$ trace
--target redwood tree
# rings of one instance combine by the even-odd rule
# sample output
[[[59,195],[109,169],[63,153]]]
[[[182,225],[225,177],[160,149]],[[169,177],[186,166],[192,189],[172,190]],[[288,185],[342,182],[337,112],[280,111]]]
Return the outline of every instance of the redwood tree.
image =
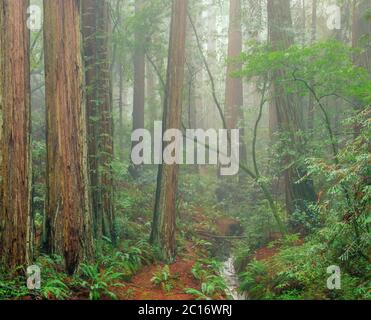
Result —
[[[163,125],[164,131],[168,129],[181,129],[182,93],[184,77],[185,53],[186,25],[187,9],[187,0],[173,0],[172,5],[172,12],[170,32],[169,53],[168,59],[166,91],[165,95]],[[176,254],[175,230],[176,226],[176,196],[178,184],[178,175],[179,167],[177,164],[167,165],[164,164],[159,167],[154,215],[151,238],[152,242],[160,247],[164,261],[173,262]]]
[[[30,140],[30,78],[29,47],[29,31],[26,24],[27,16],[28,1],[22,0],[0,0],[0,114],[2,121],[0,136],[1,167],[0,178],[1,185],[0,202],[0,258],[8,267],[13,268],[26,265],[30,261],[31,237],[30,233],[31,173]]]
[[[88,176],[85,104],[83,94],[83,82],[82,45],[80,27],[80,0],[44,0],[44,42],[47,122],[47,192],[46,215],[46,248],[49,253],[63,254],[65,260],[66,270],[71,274],[75,272],[80,261],[90,256],[92,252],[92,228],[91,209],[88,190]]]
[[[111,69],[109,44],[111,27],[109,11],[109,3],[105,0],[82,0],[82,24],[84,48],[85,66],[87,122],[89,173],[90,177],[95,235],[100,239],[103,235],[114,240],[115,236],[113,224],[114,217],[113,200],[113,181],[111,166],[113,158],[113,127],[111,81],[110,69]]]

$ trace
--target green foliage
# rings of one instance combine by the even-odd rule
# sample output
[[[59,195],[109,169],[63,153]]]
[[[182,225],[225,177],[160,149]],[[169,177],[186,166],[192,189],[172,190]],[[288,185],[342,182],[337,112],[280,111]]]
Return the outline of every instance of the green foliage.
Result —
[[[319,233],[329,241],[336,252],[344,260],[361,255],[366,255],[370,235],[369,231],[370,223],[369,215],[370,207],[370,189],[368,185],[367,179],[370,169],[370,156],[367,142],[370,137],[370,125],[369,120],[370,108],[367,108],[356,116],[345,121],[346,123],[357,124],[360,129],[359,135],[352,141],[347,142],[343,148],[339,151],[338,158],[338,164],[335,165],[328,161],[318,158],[312,158],[307,160],[309,171],[313,176],[320,177],[325,187],[321,193],[321,199],[322,201],[318,207],[329,229],[327,236],[323,230]],[[335,228],[335,232],[330,230]]]
[[[129,280],[143,265],[146,265],[154,261],[154,254],[152,249],[148,242],[142,240],[137,242],[130,241],[126,241],[122,242],[120,246],[120,250],[118,250],[108,243],[104,241],[98,244],[97,260],[99,264],[105,268],[111,268],[122,273],[125,280]]]
[[[117,299],[115,293],[113,293],[111,288],[114,287],[125,286],[117,281],[121,280],[123,277],[123,273],[113,272],[112,268],[100,270],[99,266],[97,265],[82,264],[80,267],[81,271],[81,278],[82,280],[78,282],[82,287],[88,289],[89,293],[89,298],[92,300],[99,300],[102,296],[106,296],[112,299]]]
[[[226,289],[227,288],[224,280],[221,276],[217,275],[211,275],[207,277],[206,281],[201,284],[201,291],[207,296],[212,296],[216,293],[224,294],[224,293]]]
[[[244,63],[244,67],[241,71],[236,73],[236,76],[250,77],[255,76],[264,76],[269,73],[281,70],[280,75],[275,81],[280,86],[290,93],[295,92],[304,95],[310,94],[309,90],[300,79],[304,80],[310,84],[315,83],[315,89],[318,97],[323,97],[327,95],[337,95],[348,98],[352,97],[361,100],[365,104],[370,103],[371,99],[370,90],[370,80],[366,70],[356,67],[353,63],[352,56],[355,50],[336,40],[328,40],[307,47],[293,46],[286,50],[282,51],[272,51],[269,47],[256,45],[251,47],[250,52],[242,54],[241,58]]]
[[[354,265],[350,268],[333,256],[334,250],[324,242],[321,242],[319,236],[314,237],[302,245],[293,245],[295,235],[289,242],[285,241],[282,249],[272,258],[262,261],[253,260],[247,266],[244,272],[240,273],[241,285],[240,290],[248,293],[249,297],[253,299],[361,299],[367,299],[369,294],[365,288],[370,283],[354,275],[356,269]],[[326,281],[329,276],[326,272],[328,266],[335,264],[341,266],[341,290],[328,290],[326,287]],[[368,264],[364,261],[358,261],[358,269],[367,274]]]
[[[151,282],[157,286],[160,286],[165,292],[169,292],[172,290],[173,286],[173,277],[170,272],[170,269],[168,265],[166,265],[162,268],[159,268],[159,270],[155,272],[151,280]]]
[[[209,297],[202,292],[196,289],[192,288],[187,288],[185,291],[185,293],[192,295],[196,297],[196,300],[211,300],[213,299]]]
[[[69,281],[67,274],[62,271],[64,268],[63,261],[61,257],[57,255],[50,256],[42,255],[38,260],[36,264],[40,267],[41,273],[41,289],[34,292],[36,298],[40,297],[43,299],[55,299],[59,300],[68,299],[71,295],[71,290],[68,285]]]
[[[220,276],[221,264],[219,261],[207,259],[199,259],[193,266],[191,271],[193,275],[196,280],[200,281],[201,285],[200,290],[192,288],[188,288],[184,291],[189,294],[195,295],[198,300],[211,300],[215,294],[223,295],[227,287],[224,279]]]
[[[247,266],[249,262],[251,254],[251,250],[249,246],[249,242],[245,240],[235,244],[235,247],[232,254],[233,254],[234,260],[234,266],[237,273],[244,271]]]
[[[43,298],[48,299],[54,298],[58,300],[68,299],[67,298],[71,295],[70,290],[68,286],[63,282],[59,279],[47,279],[42,285],[41,290],[41,294]]]
[[[254,260],[248,264],[245,272],[240,275],[241,280],[240,289],[244,291],[248,292],[250,298],[255,299],[262,299],[266,298],[268,294],[267,290],[269,287],[270,280],[268,276],[268,268],[264,262]]]
[[[10,278],[9,275],[5,275],[5,271],[0,274],[0,300],[10,299],[14,299],[17,300],[29,295],[29,291],[25,285],[25,279],[16,277],[14,278]]]

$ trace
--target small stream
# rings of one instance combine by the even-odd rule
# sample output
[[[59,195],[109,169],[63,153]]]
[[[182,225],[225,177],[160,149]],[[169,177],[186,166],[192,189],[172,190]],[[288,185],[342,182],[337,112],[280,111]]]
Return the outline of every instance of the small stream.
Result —
[[[233,255],[231,254],[232,248],[230,243],[224,240],[215,240],[212,252],[212,256],[219,260],[219,261],[223,261],[221,271],[220,269],[220,274],[223,278],[227,286],[226,292],[227,296],[234,300],[249,300],[247,293],[240,293],[238,289],[239,289],[239,278],[234,265],[235,259]]]
[[[226,291],[227,295],[233,298],[233,300],[248,300],[248,299],[247,295],[238,291],[239,285],[239,281],[234,265],[234,259],[235,258],[231,257],[223,263],[223,267],[221,271],[221,276],[224,278],[227,285],[227,289]]]

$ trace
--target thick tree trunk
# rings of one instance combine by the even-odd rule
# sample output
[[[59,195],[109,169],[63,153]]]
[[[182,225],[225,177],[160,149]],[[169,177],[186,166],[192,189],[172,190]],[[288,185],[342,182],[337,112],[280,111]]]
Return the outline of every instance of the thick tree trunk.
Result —
[[[185,53],[186,26],[187,8],[187,0],[173,0],[169,49],[166,90],[164,106],[164,130],[171,129],[181,129],[182,94],[184,75]],[[174,261],[176,253],[175,231],[176,225],[176,197],[178,182],[178,174],[179,166],[175,164],[171,165],[162,164],[159,168],[157,189],[152,232],[151,237],[152,242],[156,244],[161,248],[162,254],[164,260],[170,262]]]
[[[0,147],[1,154],[0,191],[1,204],[0,211],[0,260],[11,269],[20,266],[26,266],[30,261],[30,255],[32,243],[31,234],[31,169],[30,136],[30,75],[29,52],[29,31],[26,24],[27,18],[27,9],[30,2],[23,0],[0,0],[0,115],[2,119]]]
[[[109,41],[110,26],[109,5],[107,1],[97,0],[83,0],[82,5],[84,48],[85,66],[87,114],[89,169],[91,188],[93,211],[95,236],[100,239],[103,235],[114,240],[115,237],[113,223],[114,218],[113,203],[113,183],[111,167],[111,163],[113,159],[113,124],[111,94],[110,58]]]
[[[45,60],[47,127],[47,185],[48,189],[46,211],[46,225],[47,239],[46,247],[49,253],[63,254],[65,260],[66,270],[71,274],[75,272],[80,261],[91,256],[92,252],[92,226],[91,207],[89,202],[86,127],[86,113],[83,92],[83,79],[82,46],[80,28],[80,1],[74,0],[44,0],[44,24]]]

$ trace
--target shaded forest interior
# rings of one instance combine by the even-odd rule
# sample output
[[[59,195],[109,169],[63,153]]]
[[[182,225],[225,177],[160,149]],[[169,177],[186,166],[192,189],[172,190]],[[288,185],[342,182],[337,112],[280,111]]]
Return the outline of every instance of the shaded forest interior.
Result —
[[[122,300],[163,299],[209,300],[240,299],[371,299],[370,205],[371,25],[371,0],[0,0],[0,299],[118,299]],[[232,167],[237,162],[237,175],[224,175],[226,164]],[[170,138],[164,133],[172,128],[177,130]],[[213,144],[214,134],[226,134]],[[237,142],[237,161],[232,147]],[[205,149],[203,154],[195,149],[201,146]],[[197,136],[188,136],[192,128]]]

